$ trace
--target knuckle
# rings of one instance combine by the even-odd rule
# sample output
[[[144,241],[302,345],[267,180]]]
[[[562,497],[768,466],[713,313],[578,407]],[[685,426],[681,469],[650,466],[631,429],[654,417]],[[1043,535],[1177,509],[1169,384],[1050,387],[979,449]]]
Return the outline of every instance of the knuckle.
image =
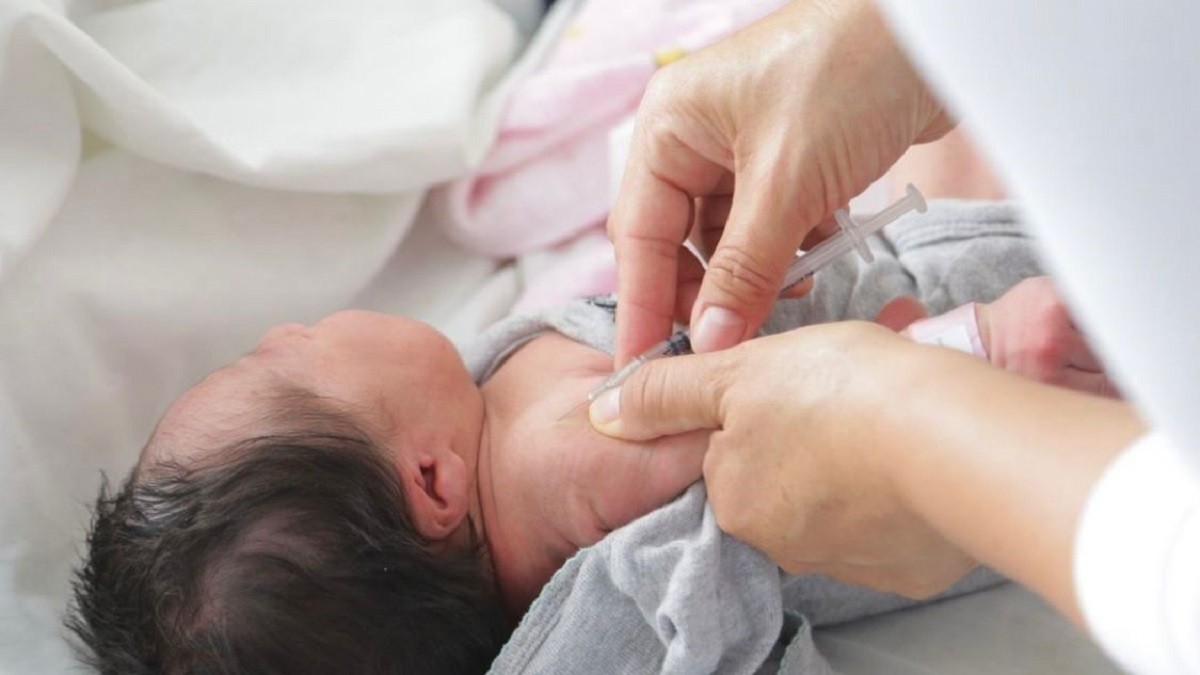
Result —
[[[1028,280],[1028,285],[1046,298],[1058,304],[1062,304],[1062,299],[1058,296],[1058,292],[1054,285],[1054,281],[1051,281],[1049,276],[1034,276],[1033,279]]]
[[[772,298],[777,294],[779,283],[774,273],[775,267],[766,256],[744,245],[734,242],[721,244],[710,262],[707,274],[718,288],[740,304],[747,305],[756,304]]]
[[[665,151],[675,149],[679,144],[677,133],[679,126],[678,112],[675,103],[680,99],[678,79],[667,68],[656,72],[649,82],[642,102],[639,107],[635,123],[639,128],[638,132],[653,165],[655,159],[661,159]]]
[[[1035,342],[1032,348],[1032,355],[1036,363],[1045,368],[1054,368],[1058,366],[1061,360],[1063,353],[1063,348],[1062,341],[1053,335],[1045,335]]]
[[[1035,314],[1036,319],[1045,327],[1053,327],[1061,325],[1065,322],[1067,314],[1065,307],[1056,297],[1047,296],[1042,299],[1040,305]]]
[[[667,369],[654,367],[657,364],[648,364],[652,367],[643,367],[636,376],[637,382],[634,392],[633,409],[640,412],[643,416],[659,416],[665,413],[667,381]]]
[[[1033,289],[1037,296],[1037,317],[1043,322],[1058,322],[1064,320],[1067,315],[1067,309],[1063,300],[1048,281],[1037,286]]]
[[[1045,384],[1056,385],[1061,385],[1066,382],[1065,373],[1062,369],[1048,365],[1043,364],[1034,368],[1031,376],[1034,380]]]
[[[1021,281],[1018,286],[1033,292],[1043,293],[1048,291],[1052,291],[1053,287],[1048,276],[1037,276],[1028,278]]]
[[[1013,372],[1038,382],[1049,384],[1058,384],[1063,375],[1062,369],[1055,361],[1031,352],[1024,357],[1013,361],[1011,365]]]
[[[1061,336],[1055,331],[1047,326],[1043,325],[1028,333],[1022,351],[1027,358],[1035,367],[1039,368],[1056,366],[1061,357],[1064,346]]]
[[[667,262],[677,259],[680,242],[665,234],[655,231],[643,231],[635,228],[634,224],[622,225],[614,224],[611,218],[609,222],[610,236],[619,257],[622,248],[634,247],[643,253],[663,262]]]
[[[677,69],[667,68],[659,68],[652,75],[648,82],[639,112],[639,116],[653,117],[654,113],[662,109],[671,98],[674,91],[678,86]]]

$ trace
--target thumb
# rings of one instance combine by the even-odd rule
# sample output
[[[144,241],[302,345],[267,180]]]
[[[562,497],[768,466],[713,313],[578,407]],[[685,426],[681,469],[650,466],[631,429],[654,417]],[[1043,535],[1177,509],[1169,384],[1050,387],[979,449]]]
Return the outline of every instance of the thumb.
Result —
[[[727,351],[702,355],[685,355],[646,363],[625,381],[621,387],[604,392],[590,406],[589,415],[594,428],[607,435],[628,440],[645,440],[697,430],[721,428],[723,422],[721,401],[734,379],[734,358]]]

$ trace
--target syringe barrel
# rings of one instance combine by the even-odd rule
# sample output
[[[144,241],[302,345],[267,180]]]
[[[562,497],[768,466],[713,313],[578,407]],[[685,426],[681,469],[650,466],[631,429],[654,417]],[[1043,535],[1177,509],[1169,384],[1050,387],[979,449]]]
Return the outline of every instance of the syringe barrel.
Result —
[[[845,231],[841,230],[809,251],[799,256],[791,263],[785,276],[783,287],[784,291],[813,275],[828,263],[854,249],[856,244]],[[913,185],[908,184],[906,195],[865,221],[857,223],[847,217],[846,222],[855,229],[858,237],[865,238],[877,232],[890,223],[912,210],[923,213],[928,209],[922,195]]]
[[[784,279],[783,290],[787,289],[815,274],[820,269],[833,260],[853,250],[855,244],[844,232],[839,232],[812,249],[799,256],[790,264]]]
[[[862,237],[869,236],[914,209],[917,213],[923,213],[928,209],[922,194],[912,184],[908,184],[905,196],[885,208],[866,221],[858,224],[858,231]]]

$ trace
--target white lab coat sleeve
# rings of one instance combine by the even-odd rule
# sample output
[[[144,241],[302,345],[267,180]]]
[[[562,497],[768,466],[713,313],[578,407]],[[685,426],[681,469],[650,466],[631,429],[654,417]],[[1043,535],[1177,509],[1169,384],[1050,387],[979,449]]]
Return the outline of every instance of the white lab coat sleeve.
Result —
[[[1187,496],[1200,475],[1200,366],[1196,348],[1200,327],[1200,152],[1200,42],[1193,33],[1200,24],[1200,2],[1181,0],[1146,3],[1100,0],[1082,3],[1035,0],[881,0],[881,5],[916,65],[980,144],[1027,213],[1032,230],[1076,318],[1122,390],[1155,432],[1122,454],[1096,488],[1083,516],[1076,553],[1079,599],[1095,637],[1128,668],[1138,673],[1200,673],[1197,650],[1200,595],[1196,513]]]
[[[1113,462],[1093,490],[1081,516],[1075,547],[1075,578],[1078,601],[1093,635],[1113,659],[1132,672],[1170,675],[1200,673],[1200,558],[1200,478],[1191,471],[1178,450],[1162,434],[1145,435]]]

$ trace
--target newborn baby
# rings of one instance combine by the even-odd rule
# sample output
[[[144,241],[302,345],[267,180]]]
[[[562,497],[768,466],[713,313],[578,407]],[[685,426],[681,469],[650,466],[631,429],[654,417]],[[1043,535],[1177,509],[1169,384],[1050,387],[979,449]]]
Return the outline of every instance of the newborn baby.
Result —
[[[613,530],[661,506],[700,479],[706,433],[632,444],[597,434],[583,409],[563,417],[611,372],[611,304],[593,300],[545,316],[516,318],[490,330],[465,363],[446,338],[424,324],[392,316],[354,311],[335,314],[311,326],[285,325],[266,332],[256,350],[204,379],[171,406],[154,431],[128,481],[115,496],[101,495],[70,625],[86,644],[88,658],[101,672],[330,672],[479,672],[486,669],[534,598],[567,559]],[[819,320],[874,315],[891,299],[912,290],[939,312],[971,300],[988,300],[1038,269],[1015,231],[970,230],[951,237],[934,209],[930,218],[873,243],[881,260],[871,268],[844,259],[822,273],[812,297],[780,304],[767,330],[776,331]],[[983,336],[998,334],[983,307]]]
[[[705,439],[695,434],[648,445],[626,444],[595,433],[583,414],[556,421],[611,371],[611,357],[555,334],[530,342],[481,388],[475,385],[451,343],[425,324],[388,315],[352,311],[335,314],[310,327],[287,324],[266,333],[255,351],[207,377],[173,404],[156,427],[125,490],[100,504],[79,604],[89,642],[104,672],[192,672],[215,660],[235,672],[470,672],[484,670],[529,602],[566,558],[614,528],[668,500],[699,478]]]

